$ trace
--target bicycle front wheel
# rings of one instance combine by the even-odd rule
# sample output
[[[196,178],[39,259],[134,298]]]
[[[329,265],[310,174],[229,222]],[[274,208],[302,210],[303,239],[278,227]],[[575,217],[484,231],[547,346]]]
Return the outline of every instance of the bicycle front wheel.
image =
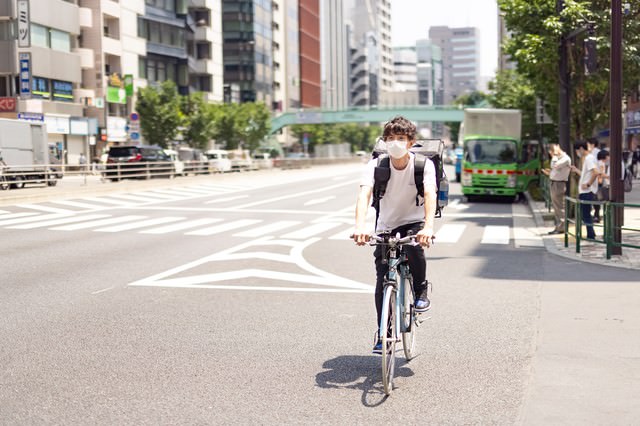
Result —
[[[412,277],[408,276],[405,280],[404,286],[403,303],[401,315],[402,338],[405,357],[408,361],[414,358],[416,354],[415,350],[416,326],[414,319],[414,298],[412,282]],[[398,276],[398,280],[403,279]]]
[[[397,339],[395,322],[396,320],[396,289],[392,286],[386,286],[384,290],[380,330],[382,346],[382,380],[385,394],[388,395],[391,393],[395,366],[395,355]]]

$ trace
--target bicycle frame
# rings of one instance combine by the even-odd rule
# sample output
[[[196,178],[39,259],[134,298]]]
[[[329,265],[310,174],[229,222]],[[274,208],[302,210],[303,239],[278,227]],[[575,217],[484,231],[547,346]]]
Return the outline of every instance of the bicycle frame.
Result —
[[[405,286],[407,282],[407,278],[410,273],[408,265],[406,262],[406,253],[402,250],[396,247],[390,249],[391,252],[388,257],[387,260],[389,268],[383,287],[391,286],[396,287],[396,282],[398,281],[400,285],[396,289],[395,298],[396,312],[403,312],[404,304],[404,297]],[[396,315],[395,322],[396,335],[398,336],[402,333],[410,331],[411,324],[407,329],[404,325],[400,315]],[[380,329],[380,333],[384,332],[385,326],[381,320]],[[400,279],[397,281],[397,274],[400,274]],[[398,250],[400,251],[400,256],[396,255]]]

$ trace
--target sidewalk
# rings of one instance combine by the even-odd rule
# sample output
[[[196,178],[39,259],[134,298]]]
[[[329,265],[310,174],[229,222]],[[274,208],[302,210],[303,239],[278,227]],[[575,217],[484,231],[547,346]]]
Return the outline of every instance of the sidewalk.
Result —
[[[551,253],[564,257],[585,262],[632,269],[640,269],[640,249],[622,247],[622,255],[613,255],[610,259],[606,259],[606,248],[605,244],[590,242],[581,239],[581,253],[576,253],[575,239],[570,236],[568,247],[564,247],[564,235],[546,235],[554,227],[553,212],[546,207],[544,202],[534,201],[527,192],[526,197],[538,228],[538,233],[543,236],[545,248]],[[624,218],[625,226],[640,229],[640,208],[627,208],[624,212]],[[633,183],[632,191],[624,194],[625,203],[640,204],[640,180],[636,179]],[[640,231],[623,235],[623,242],[640,246]],[[603,232],[602,227],[595,227],[599,239]]]

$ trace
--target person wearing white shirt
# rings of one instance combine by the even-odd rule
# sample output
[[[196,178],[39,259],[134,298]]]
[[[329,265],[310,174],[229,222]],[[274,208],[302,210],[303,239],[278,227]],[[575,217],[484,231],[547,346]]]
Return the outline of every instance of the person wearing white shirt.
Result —
[[[591,147],[582,141],[574,143],[574,148],[577,156],[582,159],[582,169],[580,170],[573,166],[572,170],[580,175],[579,186],[579,199],[585,201],[594,201],[596,196],[598,185],[599,168],[597,160],[590,151]],[[593,219],[591,213],[592,204],[581,204],[582,220],[586,226],[588,239],[595,239],[596,237],[593,225]]]
[[[542,169],[542,173],[549,176],[550,184],[550,192],[555,221],[555,228],[548,234],[555,234],[564,233],[564,198],[566,191],[566,186],[571,170],[571,159],[561,148],[559,144],[554,143],[549,145],[549,153],[551,157],[550,169]]]

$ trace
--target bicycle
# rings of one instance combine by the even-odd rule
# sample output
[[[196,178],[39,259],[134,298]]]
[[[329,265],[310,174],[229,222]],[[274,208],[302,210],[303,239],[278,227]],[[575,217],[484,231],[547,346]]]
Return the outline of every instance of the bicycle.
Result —
[[[402,247],[406,245],[419,245],[415,240],[415,235],[408,235],[402,238],[398,235],[392,236],[387,233],[379,235],[370,235],[369,245],[382,245],[386,247],[384,260],[388,265],[389,269],[383,285],[383,300],[379,332],[382,343],[382,381],[385,394],[389,395],[392,391],[395,368],[395,361],[396,345],[400,340],[399,336],[401,333],[405,358],[409,361],[415,357],[415,329],[422,321],[419,314],[414,310],[414,296],[412,278],[407,261],[407,256]]]

